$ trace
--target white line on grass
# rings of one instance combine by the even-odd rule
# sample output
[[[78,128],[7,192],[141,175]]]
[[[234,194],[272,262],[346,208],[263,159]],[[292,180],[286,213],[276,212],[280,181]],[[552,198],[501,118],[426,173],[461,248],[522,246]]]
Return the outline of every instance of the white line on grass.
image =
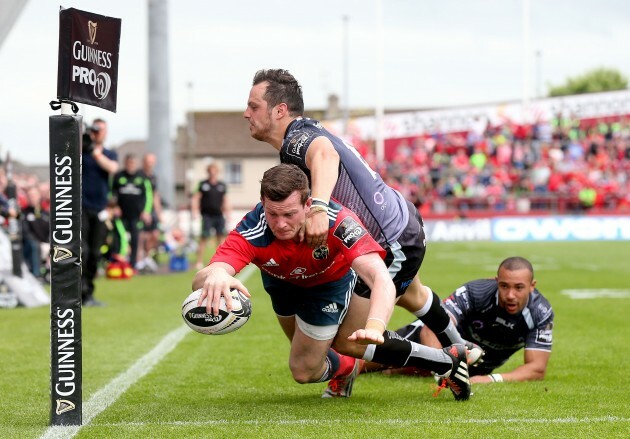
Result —
[[[139,426],[194,426],[217,425],[304,425],[327,426],[354,425],[398,425],[405,426],[410,425],[433,424],[533,424],[579,424],[602,423],[630,423],[630,418],[625,418],[613,416],[604,416],[602,417],[595,417],[577,418],[573,417],[563,418],[539,419],[534,418],[528,419],[515,418],[499,419],[382,419],[352,419],[344,420],[298,419],[236,420],[179,421],[165,422],[142,422],[112,423],[94,424],[99,426],[110,427]]]
[[[169,333],[149,352],[139,359],[130,367],[111,381],[107,385],[96,392],[83,406],[83,424],[82,426],[50,426],[39,439],[69,439],[75,436],[83,426],[87,425],[97,416],[116,401],[127,389],[143,377],[169,353],[173,350],[184,337],[191,332],[189,326],[183,325]],[[256,269],[254,265],[249,265],[237,277],[244,283]]]
[[[564,289],[566,290],[561,290],[561,294],[568,296],[572,299],[589,299],[606,298],[621,299],[630,298],[630,290],[625,289]]]

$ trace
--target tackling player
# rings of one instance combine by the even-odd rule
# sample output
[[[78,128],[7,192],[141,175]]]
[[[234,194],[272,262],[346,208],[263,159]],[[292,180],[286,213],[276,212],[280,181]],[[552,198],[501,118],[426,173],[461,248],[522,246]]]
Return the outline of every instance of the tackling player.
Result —
[[[249,212],[218,248],[209,265],[198,272],[193,280],[193,290],[203,288],[199,304],[208,296],[207,311],[218,315],[220,296],[225,296],[227,308],[231,309],[230,289],[236,288],[249,295],[245,286],[233,276],[251,262],[260,267],[264,287],[270,296],[278,321],[291,343],[289,364],[294,379],[300,383],[331,381],[323,397],[350,396],[354,380],[363,362],[331,350],[332,343],[341,353],[394,366],[413,365],[429,369],[446,378],[456,399],[469,399],[470,393],[467,366],[466,348],[461,344],[442,349],[430,348],[401,338],[386,328],[396,300],[396,291],[382,258],[385,253],[365,229],[354,213],[331,200],[327,207],[312,204],[306,175],[295,165],[281,164],[266,171],[261,182],[261,203]],[[324,212],[328,222],[327,244],[314,249],[298,238],[307,217]],[[358,275],[372,291],[370,300],[352,293]]]
[[[486,352],[482,362],[470,367],[471,383],[482,383],[539,380],[544,378],[552,346],[552,334],[554,314],[550,303],[536,288],[536,282],[532,265],[527,259],[520,257],[510,257],[501,262],[495,279],[486,279],[474,280],[463,285],[444,301],[444,305],[463,336],[479,344]],[[402,337],[431,346],[440,347],[439,342],[429,328],[423,326],[422,322],[417,321],[396,331]],[[511,371],[500,374],[493,373],[495,369],[501,366],[515,353],[524,347],[524,364]],[[388,373],[405,372],[415,372],[410,370],[400,371],[392,371]]]
[[[413,313],[433,330],[443,345],[464,344],[470,349],[478,348],[471,343],[463,340],[440,305],[440,298],[428,288],[421,284],[417,274],[425,254],[425,238],[422,221],[416,208],[398,192],[386,184],[353,147],[324,129],[320,122],[303,117],[304,105],[301,88],[298,82],[288,71],[281,69],[259,70],[255,75],[244,116],[248,120],[251,137],[268,143],[279,151],[281,162],[296,164],[307,174],[311,187],[313,205],[327,209],[332,196],[357,215],[370,233],[386,252],[385,262],[400,297],[398,304]],[[299,233],[313,249],[325,244],[328,237],[328,220],[321,210],[306,218],[305,229]],[[354,291],[358,296],[370,298],[370,287],[359,279]]]

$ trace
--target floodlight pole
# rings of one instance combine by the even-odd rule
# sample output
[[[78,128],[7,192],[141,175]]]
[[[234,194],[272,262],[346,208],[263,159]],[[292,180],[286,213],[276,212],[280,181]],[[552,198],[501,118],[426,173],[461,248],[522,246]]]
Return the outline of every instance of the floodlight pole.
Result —
[[[376,7],[377,30],[376,34],[377,58],[376,69],[377,73],[376,86],[376,99],[377,97],[375,112],[375,151],[376,159],[379,164],[383,162],[384,158],[384,135],[383,130],[384,108],[383,90],[384,74],[383,70],[384,58],[384,40],[383,17],[383,5],[382,0],[376,0]]]
[[[343,60],[342,64],[343,72],[343,126],[342,128],[344,136],[347,136],[350,111],[349,96],[349,46],[348,23],[349,17],[345,14],[342,18],[343,22]]]
[[[528,111],[531,97],[530,84],[530,23],[530,0],[522,0],[522,14],[523,36],[523,50],[522,54],[523,62],[523,78],[522,101],[522,113],[523,123],[527,123]]]
[[[148,89],[149,105],[149,124],[148,151],[155,153],[157,157],[156,172],[160,190],[160,194],[173,209],[175,204],[174,159],[173,145],[170,132],[170,78],[169,74],[170,66],[169,61],[168,0],[148,0],[148,51],[149,73]]]

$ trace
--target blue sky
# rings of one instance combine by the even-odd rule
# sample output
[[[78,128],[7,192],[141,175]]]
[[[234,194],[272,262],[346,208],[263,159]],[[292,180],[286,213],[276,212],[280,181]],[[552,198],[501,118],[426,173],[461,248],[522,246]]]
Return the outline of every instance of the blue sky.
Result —
[[[243,0],[227,2],[184,0],[169,2],[171,105],[171,132],[183,122],[186,110],[244,110],[253,74],[260,68],[282,67],[291,70],[302,84],[307,108],[324,107],[328,93],[343,95],[342,56],[343,15],[348,16],[349,66],[349,104],[354,107],[372,107],[376,102],[378,20],[375,0],[320,0],[316,2],[265,1]],[[384,102],[387,108],[439,107],[514,100],[522,97],[524,68],[521,0],[478,0],[471,2],[452,0],[383,0]],[[48,116],[53,114],[47,103],[55,98],[58,36],[58,6],[73,7],[122,19],[118,99],[118,112],[114,114],[83,105],[82,113],[87,120],[103,115],[110,123],[110,145],[147,138],[147,0],[69,1],[30,0],[0,49],[0,155],[8,152],[25,163],[40,164],[48,161]],[[627,43],[630,39],[630,2],[625,0],[530,0],[530,93],[547,92],[547,83],[560,84],[567,78],[601,66],[615,68],[630,76],[630,59]]]

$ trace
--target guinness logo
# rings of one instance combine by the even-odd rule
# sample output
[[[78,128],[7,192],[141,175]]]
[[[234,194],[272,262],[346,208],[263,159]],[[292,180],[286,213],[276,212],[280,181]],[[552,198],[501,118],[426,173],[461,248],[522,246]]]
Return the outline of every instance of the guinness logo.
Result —
[[[61,414],[75,409],[75,404],[72,402],[68,400],[61,399],[57,399],[56,402],[56,414],[59,415]]]
[[[52,258],[53,262],[59,262],[68,258],[72,257],[72,255],[71,251],[65,248],[61,247],[55,246],[53,250],[53,256]]]
[[[94,44],[96,36],[97,28],[98,25],[97,22],[88,21],[89,40],[90,44]]]

